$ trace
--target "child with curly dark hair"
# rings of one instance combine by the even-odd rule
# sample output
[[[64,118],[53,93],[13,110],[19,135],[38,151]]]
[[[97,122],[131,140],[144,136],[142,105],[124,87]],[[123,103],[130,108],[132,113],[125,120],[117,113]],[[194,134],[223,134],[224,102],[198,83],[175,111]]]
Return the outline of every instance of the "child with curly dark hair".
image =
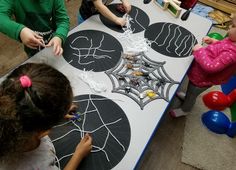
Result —
[[[56,166],[55,155],[55,149],[48,135],[51,128],[67,115],[70,111],[72,104],[73,95],[69,80],[61,73],[52,67],[45,64],[28,63],[20,66],[7,76],[0,86],[0,166],[0,170],[49,170],[60,169]],[[87,133],[77,146],[71,159],[66,166],[65,169],[72,170],[76,169],[81,161],[90,151],[92,147],[92,139]]]

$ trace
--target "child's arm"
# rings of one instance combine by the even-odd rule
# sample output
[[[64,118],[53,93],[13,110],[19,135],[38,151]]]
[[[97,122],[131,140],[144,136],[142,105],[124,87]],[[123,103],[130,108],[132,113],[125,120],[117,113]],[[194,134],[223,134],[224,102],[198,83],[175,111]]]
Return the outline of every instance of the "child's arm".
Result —
[[[70,107],[69,112],[63,117],[66,119],[70,119],[77,118],[72,114],[76,113],[76,111],[78,107],[76,104],[72,103],[72,105]]]
[[[35,49],[40,46],[44,46],[42,37],[38,35],[30,29],[26,27],[22,24],[20,24],[16,22],[12,19],[13,11],[14,6],[13,1],[9,0],[2,0],[0,4],[0,22],[1,20],[0,28],[0,32],[4,33],[5,34],[11,38],[16,39],[14,40],[22,41],[23,44],[30,48]]]
[[[121,0],[127,14],[128,13],[131,11],[131,6],[128,0]]]
[[[79,144],[78,144],[74,153],[72,157],[64,169],[65,170],[76,170],[83,158],[87,156],[90,152],[92,148],[92,137],[88,134],[86,134],[83,139],[82,138]]]
[[[16,39],[14,40],[22,41],[23,44],[30,48],[36,49],[38,46],[44,46],[43,43],[43,39],[42,37],[38,35],[30,29],[26,27],[22,24],[20,24],[16,22],[12,19],[14,7],[14,1],[12,0],[1,0],[0,7],[0,22],[1,20],[0,28],[0,32],[4,33],[5,34],[11,38]]]
[[[54,36],[56,36],[62,39],[62,43],[64,43],[66,38],[69,31],[70,24],[69,21],[69,17],[66,10],[64,2],[64,0],[56,0],[54,3],[55,7],[54,5],[54,15],[55,19],[54,17],[56,24],[56,30]]]
[[[14,5],[14,1],[12,0],[1,0],[0,7],[0,22],[1,20],[0,28],[0,32],[4,33],[5,34],[11,38],[16,39],[14,40],[19,40],[20,37],[19,36],[21,31],[25,26],[16,22],[11,18],[13,14]]]
[[[217,49],[214,50],[216,51],[213,51],[207,48],[201,48],[193,53],[195,61],[200,64],[201,68],[210,74],[212,73],[216,73],[221,71],[233,64],[236,63],[236,59],[235,54],[236,56],[236,51],[229,50],[225,50],[225,51],[219,54],[216,53]],[[216,56],[217,55],[219,56]]]
[[[127,23],[126,22],[124,18],[118,17],[109,10],[102,2],[102,0],[95,0],[93,1],[95,8],[96,6],[96,8],[102,15],[118,25],[123,26]]]
[[[61,55],[63,51],[62,46],[62,45],[65,41],[66,38],[69,31],[69,25],[70,27],[69,18],[65,7],[64,0],[56,0],[54,3],[55,6],[53,8],[54,11],[52,11],[54,15],[55,18],[52,18],[55,20],[56,24],[56,30],[54,34],[54,38],[52,38],[50,42],[46,45],[49,46],[53,46],[53,53],[56,55]]]

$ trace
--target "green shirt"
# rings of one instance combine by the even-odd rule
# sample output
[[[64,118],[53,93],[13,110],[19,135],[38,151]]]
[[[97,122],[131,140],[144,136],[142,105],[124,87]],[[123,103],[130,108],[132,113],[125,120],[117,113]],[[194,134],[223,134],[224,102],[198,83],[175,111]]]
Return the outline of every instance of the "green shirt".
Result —
[[[64,4],[64,0],[0,0],[0,32],[1,32],[14,39],[20,41],[20,33],[23,28],[27,27],[36,32],[40,35],[44,37],[45,44],[47,44],[52,37],[56,36],[61,38],[63,43],[67,36],[69,29],[69,18]],[[37,51],[26,47],[26,51],[29,55],[34,55]],[[15,20],[11,18],[14,16]]]

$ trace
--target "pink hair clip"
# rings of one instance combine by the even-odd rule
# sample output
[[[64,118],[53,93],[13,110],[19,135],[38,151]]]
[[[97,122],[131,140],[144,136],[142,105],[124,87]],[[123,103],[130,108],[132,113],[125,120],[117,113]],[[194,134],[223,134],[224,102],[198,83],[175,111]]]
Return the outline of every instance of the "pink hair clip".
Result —
[[[26,88],[31,87],[32,83],[30,78],[26,75],[24,75],[20,77],[21,86],[24,88]]]

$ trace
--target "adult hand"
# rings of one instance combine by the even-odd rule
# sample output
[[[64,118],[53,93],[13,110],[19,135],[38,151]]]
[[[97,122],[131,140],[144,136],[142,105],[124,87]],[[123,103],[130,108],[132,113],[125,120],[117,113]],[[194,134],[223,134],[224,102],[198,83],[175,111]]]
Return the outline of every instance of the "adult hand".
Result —
[[[47,47],[53,46],[53,51],[54,55],[59,56],[63,53],[63,50],[61,46],[62,42],[61,38],[55,36],[55,38],[54,36],[46,46]]]
[[[126,13],[129,13],[131,10],[131,6],[128,0],[123,0],[122,3],[125,9]]]
[[[21,30],[20,34],[20,38],[23,44],[28,47],[33,49],[37,49],[40,46],[45,47],[43,39],[44,38],[40,36],[36,33],[30,29],[26,27],[25,27]]]

